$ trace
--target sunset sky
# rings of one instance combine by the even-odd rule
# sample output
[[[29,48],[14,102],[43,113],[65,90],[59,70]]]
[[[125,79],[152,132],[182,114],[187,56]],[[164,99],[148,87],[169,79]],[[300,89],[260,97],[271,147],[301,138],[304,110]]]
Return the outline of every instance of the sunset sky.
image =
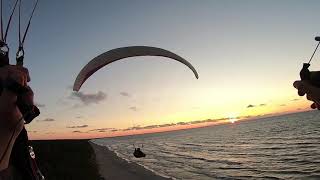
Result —
[[[32,80],[31,85],[35,93],[35,99],[41,110],[41,115],[27,127],[33,139],[98,137],[129,133],[122,130],[134,126],[149,126],[211,119],[261,115],[305,110],[309,109],[309,101],[299,97],[292,85],[293,81],[299,78],[299,72],[303,62],[308,61],[316,44],[314,37],[320,34],[320,24],[318,23],[320,2],[316,0],[300,1],[288,0],[284,1],[210,0],[197,1],[189,0],[162,1],[138,0],[96,0],[92,1],[82,0],[40,1],[25,45],[26,51],[25,66],[29,68]],[[80,94],[74,95],[71,88],[78,73],[85,64],[98,55],[114,48],[134,45],[144,45],[164,48],[176,53],[188,60],[198,71],[200,78],[197,80],[189,69],[179,63],[154,57],[133,58],[114,63],[94,74],[83,86]],[[12,56],[17,45],[17,23],[13,23],[9,39]],[[23,14],[26,22],[34,1],[24,1]],[[315,57],[311,69],[320,69],[319,55]],[[177,125],[169,125],[160,129],[163,130],[170,128],[177,129]],[[12,7],[13,1],[5,1],[7,7]],[[5,11],[8,18],[9,9]],[[81,101],[80,96],[87,101]]]

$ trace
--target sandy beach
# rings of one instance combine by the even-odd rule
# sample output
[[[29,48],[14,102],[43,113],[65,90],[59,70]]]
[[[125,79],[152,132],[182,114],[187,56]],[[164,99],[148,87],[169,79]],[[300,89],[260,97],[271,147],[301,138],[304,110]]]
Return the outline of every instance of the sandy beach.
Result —
[[[127,179],[134,180],[163,180],[168,179],[160,176],[159,176],[154,173],[135,163],[129,163],[126,161],[120,158],[113,152],[107,149],[106,147],[95,144],[96,143],[89,142],[93,148],[95,152],[100,175],[104,177],[107,180],[129,180]]]

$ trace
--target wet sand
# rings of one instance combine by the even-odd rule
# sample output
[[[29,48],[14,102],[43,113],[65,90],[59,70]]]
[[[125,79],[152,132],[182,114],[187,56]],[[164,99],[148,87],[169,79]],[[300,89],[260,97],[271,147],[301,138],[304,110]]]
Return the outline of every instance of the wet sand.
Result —
[[[107,180],[129,180],[127,179],[134,180],[168,180],[168,179],[157,175],[154,173],[135,163],[129,163],[126,161],[120,158],[113,152],[107,149],[106,147],[95,144],[91,142],[89,142],[93,148],[95,152],[97,163],[99,168],[99,172],[101,176],[102,176]]]

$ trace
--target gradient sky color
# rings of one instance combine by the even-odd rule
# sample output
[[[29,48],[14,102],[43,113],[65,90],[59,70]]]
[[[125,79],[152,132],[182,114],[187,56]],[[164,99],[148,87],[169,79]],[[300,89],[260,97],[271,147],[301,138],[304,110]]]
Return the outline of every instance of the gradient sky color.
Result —
[[[41,104],[42,115],[31,124],[27,126],[32,138],[66,138],[108,136],[113,133],[78,133],[100,128],[110,128],[123,129],[134,126],[143,126],[228,117],[250,116],[306,110],[309,105],[307,101],[299,97],[292,85],[293,81],[299,78],[299,72],[303,62],[308,60],[316,44],[314,37],[320,34],[320,24],[316,21],[320,16],[320,2],[316,0],[301,1],[287,0],[280,1],[230,0],[219,1],[213,0],[194,1],[190,0],[165,0],[161,1],[149,0],[106,0],[48,1],[40,0],[38,9],[35,14],[26,44],[25,66],[29,68],[32,79],[31,85],[35,91],[37,104]],[[130,45],[148,45],[170,50],[190,61],[199,72],[200,78],[196,80],[190,70],[179,63],[154,57],[142,58],[132,58],[125,61],[117,62],[99,71],[85,83],[81,90],[84,94],[95,94],[99,91],[107,97],[97,103],[84,104],[72,95],[71,87],[77,74],[84,65],[96,56],[111,49]],[[13,55],[17,46],[17,24],[13,23],[9,41]],[[32,7],[32,1],[25,1],[23,12],[26,21]],[[320,68],[319,56],[315,57],[311,70]],[[5,2],[11,6],[13,1]]]

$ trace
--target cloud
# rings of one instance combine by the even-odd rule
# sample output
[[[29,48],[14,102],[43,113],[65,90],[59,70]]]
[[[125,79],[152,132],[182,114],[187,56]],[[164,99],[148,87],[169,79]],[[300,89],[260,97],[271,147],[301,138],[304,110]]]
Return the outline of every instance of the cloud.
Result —
[[[201,123],[207,120],[198,120],[196,121],[191,121],[190,124],[196,124]]]
[[[282,104],[279,106],[286,106],[286,104]]]
[[[212,121],[213,121],[212,119],[209,119],[205,120],[200,120],[188,122],[169,123],[165,124],[156,125],[140,126],[129,127],[125,129],[118,129],[122,131],[139,130],[149,129],[160,128],[169,127],[179,125],[187,125],[201,123]]]
[[[249,104],[247,107],[248,108],[253,108],[266,106],[268,104],[262,103],[258,105]]]
[[[221,118],[219,119],[211,119],[203,120],[202,122],[210,123],[211,122],[215,122],[221,120],[225,120],[229,118]]]
[[[131,95],[129,93],[125,92],[120,92],[120,96],[121,95],[125,97],[131,97]]]
[[[138,108],[134,106],[128,108],[133,111],[138,111]]]
[[[109,131],[113,132],[118,131],[118,129],[112,128],[97,128],[99,129],[94,129],[87,131],[90,132],[105,132]]]
[[[250,104],[246,107],[248,108],[252,108],[256,106],[251,104]]]
[[[151,125],[143,127],[143,129],[149,129],[158,128],[160,126],[158,125]]]
[[[173,123],[169,123],[171,124],[167,124],[157,125],[160,127],[167,127],[177,125]]]
[[[298,101],[300,99],[294,98],[296,99],[292,99],[291,101]]]
[[[122,131],[126,131],[135,130],[140,130],[145,128],[143,127],[142,127],[138,125],[139,126],[129,127],[125,129],[122,129]]]
[[[129,127],[125,129],[121,129],[121,131],[125,131],[136,130],[153,129],[154,128],[166,127],[176,125],[174,124],[167,124],[165,125],[153,125],[143,126],[139,126]]]
[[[39,120],[37,121],[46,122],[52,122],[56,120],[52,118],[45,118],[47,119]]]
[[[85,128],[89,126],[87,125],[81,125],[77,126],[67,126],[67,128]]]
[[[82,119],[84,117],[82,116],[77,116],[76,118],[78,119]]]
[[[178,122],[177,125],[187,125],[191,123],[188,122]]]
[[[184,122],[172,123],[156,125],[140,126],[129,127],[125,129],[120,129],[114,130],[115,131],[124,131],[139,130],[150,129],[157,128],[161,128],[174,126],[185,125],[199,124],[204,123],[224,123],[230,118],[217,118],[219,119],[214,119],[196,120],[188,122]],[[254,116],[238,116],[237,119],[241,119],[250,118]],[[251,105],[252,107],[256,107],[257,106]],[[263,115],[259,115],[255,117],[258,117]],[[113,132],[113,130],[110,130],[109,131]]]
[[[76,131],[72,131],[72,133],[84,133],[84,132],[77,130]]]
[[[45,107],[45,104],[37,103],[33,104],[38,107]]]
[[[71,97],[72,99],[76,99],[81,101],[84,105],[97,104],[102,101],[106,99],[107,95],[106,93],[99,91],[100,92],[90,94],[86,94],[82,92],[72,92]]]

